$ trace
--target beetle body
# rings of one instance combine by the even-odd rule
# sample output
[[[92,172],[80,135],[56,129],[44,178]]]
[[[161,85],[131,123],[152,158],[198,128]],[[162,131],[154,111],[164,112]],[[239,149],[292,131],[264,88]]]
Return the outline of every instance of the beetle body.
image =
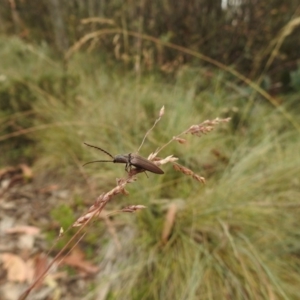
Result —
[[[163,170],[162,170],[152,162],[147,159],[142,157],[137,154],[133,153],[125,154],[121,154],[114,156],[111,155],[111,154],[104,150],[98,147],[90,145],[86,143],[85,142],[86,145],[97,149],[105,153],[111,157],[113,161],[101,160],[89,162],[85,164],[84,165],[95,162],[107,162],[120,163],[124,163],[125,165],[125,170],[128,172],[131,168],[133,166],[138,169],[148,171],[157,174],[164,174]]]
[[[131,153],[127,155],[119,155],[115,156],[114,161],[114,162],[119,163],[126,163],[126,170],[132,166],[133,166],[139,169],[143,169],[150,172],[157,174],[164,174],[163,170],[162,170],[152,162],[145,158],[136,154]]]

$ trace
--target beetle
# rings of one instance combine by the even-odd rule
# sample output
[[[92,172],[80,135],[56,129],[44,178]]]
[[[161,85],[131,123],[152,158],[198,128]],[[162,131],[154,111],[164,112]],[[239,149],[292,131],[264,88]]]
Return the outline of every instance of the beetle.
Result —
[[[152,162],[147,159],[142,157],[137,154],[133,153],[125,154],[119,154],[115,156],[113,156],[102,148],[85,143],[84,144],[88,146],[99,150],[105,153],[113,159],[111,160],[99,160],[88,162],[83,165],[84,166],[91,163],[98,162],[107,162],[120,163],[124,163],[125,165],[125,169],[128,173],[129,168],[130,170],[133,165],[136,169],[148,171],[157,174],[164,174],[164,171],[162,170]]]

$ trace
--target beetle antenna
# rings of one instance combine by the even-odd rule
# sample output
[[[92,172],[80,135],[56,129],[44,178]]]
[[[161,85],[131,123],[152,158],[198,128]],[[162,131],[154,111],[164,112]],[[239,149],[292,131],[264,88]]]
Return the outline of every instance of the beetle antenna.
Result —
[[[84,144],[88,146],[99,150],[105,153],[111,157],[113,159],[115,158],[109,153],[103,149],[99,147],[88,144],[84,142]]]
[[[94,161],[88,162],[82,165],[83,166],[84,166],[91,163],[100,162],[112,162],[114,161],[101,160],[98,160]]]

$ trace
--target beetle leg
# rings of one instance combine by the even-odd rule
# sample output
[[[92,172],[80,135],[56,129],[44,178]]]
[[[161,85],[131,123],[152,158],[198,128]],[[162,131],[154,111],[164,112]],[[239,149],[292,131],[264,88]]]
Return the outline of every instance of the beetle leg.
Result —
[[[129,172],[128,169],[131,170],[131,166],[130,163],[126,163],[125,166],[125,171],[128,173]]]
[[[128,154],[128,162],[126,164],[125,170],[126,170],[128,174],[129,170],[130,172],[132,168],[130,167],[132,166],[131,163],[131,154]]]

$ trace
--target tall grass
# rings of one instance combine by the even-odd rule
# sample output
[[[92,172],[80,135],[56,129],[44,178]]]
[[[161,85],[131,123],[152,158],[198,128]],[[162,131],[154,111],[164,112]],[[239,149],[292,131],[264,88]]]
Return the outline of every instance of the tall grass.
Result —
[[[184,68],[171,82],[152,74],[138,79],[120,66],[109,68],[103,61],[91,55],[78,54],[73,57],[66,74],[57,66],[42,69],[34,59],[24,60],[24,66],[15,71],[12,63],[2,71],[8,80],[17,79],[27,84],[36,99],[31,108],[34,114],[32,129],[27,133],[35,142],[35,165],[36,173],[43,171],[55,172],[66,181],[84,183],[84,177],[91,178],[99,191],[107,191],[107,187],[114,185],[115,178],[124,175],[124,166],[111,164],[97,164],[80,167],[84,162],[103,158],[103,153],[84,147],[83,141],[102,147],[113,154],[136,152],[145,133],[151,126],[156,117],[156,113],[163,104],[166,108],[165,116],[149,136],[140,153],[145,156],[189,126],[211,118],[232,116],[232,123],[200,138],[188,138],[186,145],[172,144],[162,152],[162,156],[172,154],[181,158],[179,162],[207,178],[206,187],[166,166],[164,176],[140,176],[138,182],[128,188],[130,195],[112,202],[111,209],[131,204],[147,205],[147,209],[135,216],[119,215],[113,218],[118,226],[118,237],[122,248],[120,252],[111,237],[99,236],[99,253],[103,255],[97,288],[89,296],[105,293],[108,299],[297,299],[300,281],[299,240],[298,227],[300,200],[300,145],[299,134],[278,111],[260,99],[256,99],[249,105],[248,98],[250,91],[246,88],[240,87],[221,73],[212,73],[204,68]],[[177,211],[168,241],[163,243],[162,232],[168,209],[172,203],[176,205]],[[55,77],[55,84],[69,76],[73,79],[72,86],[63,86],[42,85],[38,78]],[[26,67],[36,68],[35,79],[27,79]],[[300,118],[290,112],[296,123]],[[10,139],[8,134],[2,142]]]

